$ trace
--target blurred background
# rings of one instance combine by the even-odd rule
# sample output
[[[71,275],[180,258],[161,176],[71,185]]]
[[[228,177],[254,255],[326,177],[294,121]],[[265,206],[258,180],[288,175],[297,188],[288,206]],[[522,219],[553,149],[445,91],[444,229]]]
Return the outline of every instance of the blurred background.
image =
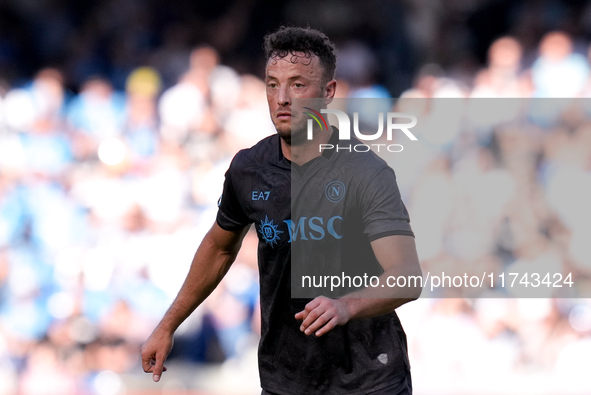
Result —
[[[415,233],[422,265],[443,264],[506,268],[542,264],[575,273],[580,281],[588,281],[591,273],[591,165],[590,80],[591,2],[539,0],[364,1],[362,7],[355,1],[172,0],[0,0],[0,394],[54,395],[87,394],[260,394],[256,357],[259,328],[256,235],[248,234],[238,259],[218,289],[179,329],[164,379],[156,385],[140,369],[139,348],[178,292],[198,243],[214,221],[224,173],[234,153],[275,132],[268,115],[263,81],[262,36],[283,24],[320,28],[338,45],[338,97],[388,97],[427,100],[452,97],[451,106],[414,109],[424,116],[439,111],[457,120],[456,127],[423,129],[412,166],[394,166]],[[587,360],[591,354],[591,301],[580,299],[432,299],[422,299],[398,309],[408,335],[415,394],[591,394]],[[517,116],[512,107],[478,98],[570,98],[535,107],[530,116]],[[471,127],[464,130],[457,125],[468,116]]]

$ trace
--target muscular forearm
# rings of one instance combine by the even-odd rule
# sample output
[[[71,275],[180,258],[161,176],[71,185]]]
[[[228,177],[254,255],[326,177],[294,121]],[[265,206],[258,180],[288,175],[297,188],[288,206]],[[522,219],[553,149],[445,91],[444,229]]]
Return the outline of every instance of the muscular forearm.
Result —
[[[226,231],[214,224],[201,243],[193,259],[189,272],[179,293],[161,321],[141,348],[142,366],[145,372],[153,374],[154,381],[159,381],[162,372],[166,370],[164,361],[172,349],[174,341],[173,335],[178,327],[209,295],[219,283],[233,262],[240,248],[243,238],[247,231],[248,227],[236,232]]]
[[[415,300],[420,296],[421,292],[420,282],[417,281],[417,286],[396,287],[390,287],[387,281],[390,276],[397,277],[402,276],[407,279],[415,277],[419,277],[423,274],[415,266],[413,269],[403,273],[395,269],[391,269],[384,272],[379,278],[379,283],[377,287],[369,287],[359,291],[350,294],[340,299],[346,308],[349,319],[365,318],[385,314],[392,311],[405,303]]]
[[[384,273],[380,276],[378,286],[369,286],[362,290],[350,294],[339,299],[332,299],[321,296],[316,298],[307,304],[304,310],[296,314],[295,318],[302,321],[300,329],[310,336],[313,332],[316,336],[320,336],[339,325],[343,325],[350,320],[375,316],[387,313],[407,302],[417,299],[421,295],[422,273],[416,251],[414,240],[411,236],[391,236],[372,241],[372,247],[378,261],[384,269]],[[387,283],[390,276],[407,278],[404,287],[394,287],[392,282]]]
[[[195,254],[188,274],[177,296],[157,327],[168,332],[173,333],[180,325],[211,293],[217,286],[228,270],[235,259],[240,247],[240,243],[229,248],[216,242],[212,229],[204,238],[201,244]]]

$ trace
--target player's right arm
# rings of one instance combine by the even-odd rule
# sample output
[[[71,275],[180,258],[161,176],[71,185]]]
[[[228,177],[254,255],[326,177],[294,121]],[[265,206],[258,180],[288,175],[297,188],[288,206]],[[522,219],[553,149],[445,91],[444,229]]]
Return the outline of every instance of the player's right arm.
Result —
[[[141,348],[142,367],[146,373],[153,373],[153,381],[159,381],[162,372],[167,370],[164,366],[164,361],[172,349],[174,332],[187,317],[209,296],[225,275],[236,258],[244,237],[248,230],[249,226],[232,231],[223,229],[215,222],[210,231],[206,234],[195,254],[188,274],[176,298],[160,322]]]

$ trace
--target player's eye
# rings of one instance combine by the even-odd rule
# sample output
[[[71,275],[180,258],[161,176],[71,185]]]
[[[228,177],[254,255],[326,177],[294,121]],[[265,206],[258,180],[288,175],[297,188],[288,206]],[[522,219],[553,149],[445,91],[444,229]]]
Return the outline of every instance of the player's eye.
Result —
[[[266,85],[270,88],[276,88],[277,86],[277,84],[273,82],[271,82]]]
[[[294,87],[299,88],[304,87],[304,84],[300,83],[296,83],[295,82]]]

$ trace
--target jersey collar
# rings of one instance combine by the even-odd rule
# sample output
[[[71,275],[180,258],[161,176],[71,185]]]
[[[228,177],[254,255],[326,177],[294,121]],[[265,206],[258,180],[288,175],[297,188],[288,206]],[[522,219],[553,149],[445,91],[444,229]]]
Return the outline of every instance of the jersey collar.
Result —
[[[277,133],[278,160],[278,162],[287,166],[291,166],[291,162],[285,158],[282,152],[281,139]],[[328,143],[334,146],[338,145],[339,139],[339,132],[337,127],[331,125],[333,130],[329,139]],[[326,159],[330,159],[335,151],[333,150],[323,150],[321,156]]]

